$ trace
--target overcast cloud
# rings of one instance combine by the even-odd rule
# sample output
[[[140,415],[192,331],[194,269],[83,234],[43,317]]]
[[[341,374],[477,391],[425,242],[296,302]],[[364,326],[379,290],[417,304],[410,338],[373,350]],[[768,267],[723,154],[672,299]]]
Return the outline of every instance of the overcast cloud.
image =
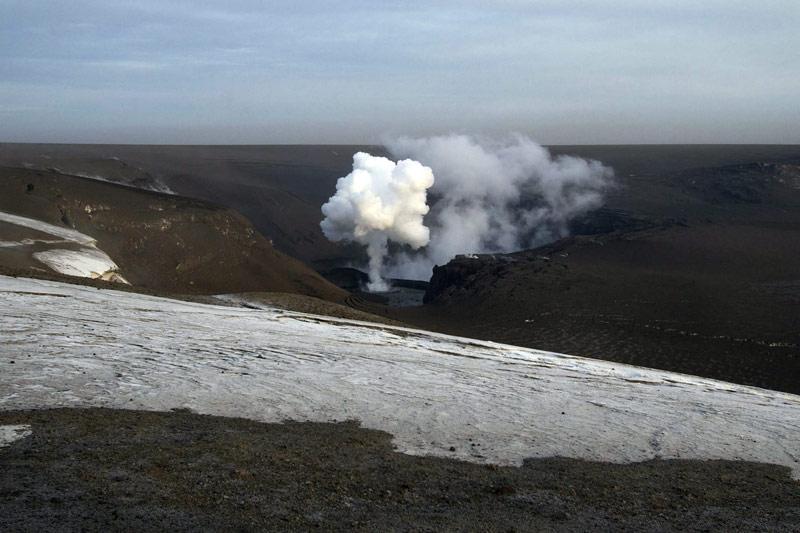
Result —
[[[737,142],[800,143],[800,3],[796,1],[548,1],[382,2],[349,0],[308,2],[107,0],[37,1],[0,0],[0,141],[188,143],[330,143],[377,142],[387,135],[419,135],[464,131],[476,133],[524,132],[545,143]]]

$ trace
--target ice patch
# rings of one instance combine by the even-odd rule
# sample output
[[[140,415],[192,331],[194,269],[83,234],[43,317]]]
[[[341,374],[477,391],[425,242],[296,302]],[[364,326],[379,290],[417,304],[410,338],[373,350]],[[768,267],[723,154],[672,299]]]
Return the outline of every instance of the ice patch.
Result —
[[[116,273],[119,268],[107,254],[96,248],[85,248],[80,250],[71,250],[57,249],[34,253],[35,258],[55,271],[66,275],[99,279],[107,279],[113,281],[118,281],[129,284],[124,278]]]
[[[390,432],[399,451],[502,464],[519,464],[524,458],[558,456],[601,461],[628,462],[659,458],[744,460],[785,465],[800,479],[800,396],[679,374],[420,331],[271,309],[253,309],[207,305],[46,281],[0,276],[0,409],[30,409],[60,407],[100,407],[157,410],[185,407],[201,413],[277,422],[287,419],[319,421],[358,419],[367,427]]]
[[[0,221],[28,228],[59,237],[65,241],[86,245],[92,245],[96,242],[94,238],[72,229],[58,226],[41,221],[0,211]]]
[[[96,175],[81,173],[73,173],[71,175],[93,180],[106,182],[146,190],[167,194],[174,195],[175,193],[165,184],[157,180],[154,180],[150,183],[144,186],[139,186],[126,182],[125,180],[108,178],[100,175]]]
[[[38,243],[55,244],[62,243],[73,243],[81,246],[79,250],[54,249],[34,253],[33,257],[56,272],[70,276],[85,277],[129,284],[125,278],[118,273],[119,268],[110,257],[96,246],[96,239],[75,230],[54,225],[45,222],[0,211],[0,221],[32,229],[58,237],[63,240],[25,239],[21,241],[0,241],[0,248],[6,248],[22,246]]]
[[[0,425],[0,448],[6,447],[16,441],[24,438],[28,436],[32,433],[30,425]]]
[[[50,244],[54,244],[66,242],[65,240],[60,240],[33,239],[27,238],[20,241],[0,241],[0,248],[9,248],[29,246],[33,245],[37,243]]]
[[[79,172],[65,171],[58,168],[53,169],[59,172],[65,174],[93,180],[116,184],[140,189],[174,195],[175,193],[165,184],[159,180],[153,178],[151,182],[144,185],[136,185],[129,182],[124,179],[116,179],[107,177],[102,175]],[[118,157],[113,157],[110,159],[117,161],[121,161]]]

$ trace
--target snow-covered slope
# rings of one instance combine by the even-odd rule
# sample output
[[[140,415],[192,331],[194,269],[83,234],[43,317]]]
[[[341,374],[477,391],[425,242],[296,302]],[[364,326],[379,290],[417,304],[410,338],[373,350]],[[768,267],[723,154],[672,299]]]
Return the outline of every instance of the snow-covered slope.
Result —
[[[187,407],[199,412],[272,421],[288,419],[324,421],[358,418],[365,426],[391,432],[400,451],[508,464],[530,457],[557,456],[624,462],[655,458],[740,459],[783,464],[800,476],[800,397],[688,376],[412,330],[319,317],[273,309],[258,310],[205,305],[43,281],[0,277],[0,409],[93,406],[160,410]]]

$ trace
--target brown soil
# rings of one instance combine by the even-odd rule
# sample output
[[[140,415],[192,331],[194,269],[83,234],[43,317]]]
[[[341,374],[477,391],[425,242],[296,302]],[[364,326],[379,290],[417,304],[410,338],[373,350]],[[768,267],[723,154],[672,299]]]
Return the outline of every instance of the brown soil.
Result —
[[[0,181],[3,193],[0,197],[0,210],[76,229],[95,238],[99,247],[114,259],[124,277],[134,285],[145,289],[175,293],[217,293],[261,290],[300,293],[335,301],[343,301],[347,293],[333,286],[300,262],[279,252],[239,214],[229,209],[202,201],[158,193],[52,172],[0,167]],[[25,267],[17,262],[2,264],[12,268]],[[33,261],[28,267],[37,268]]]
[[[170,146],[10,144],[0,144],[0,165],[23,166],[44,170],[56,168],[65,173],[99,176],[121,183],[148,188],[165,185],[178,194],[227,206],[244,215],[260,233],[273,242],[278,250],[312,265],[341,260],[360,254],[360,248],[332,243],[323,236],[319,224],[322,219],[320,207],[334,191],[336,180],[352,170],[352,154],[360,148],[379,153],[380,147],[330,146]]]

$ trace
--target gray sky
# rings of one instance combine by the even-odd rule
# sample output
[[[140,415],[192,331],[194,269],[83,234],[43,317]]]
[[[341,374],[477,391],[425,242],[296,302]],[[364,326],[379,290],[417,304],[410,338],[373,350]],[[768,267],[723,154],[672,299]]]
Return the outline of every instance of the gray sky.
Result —
[[[511,131],[528,133],[543,143],[587,143],[800,142],[800,1],[679,0],[390,2],[348,0],[326,1],[0,0],[0,141],[183,143],[326,143],[376,142],[386,135],[460,132],[497,134]]]

